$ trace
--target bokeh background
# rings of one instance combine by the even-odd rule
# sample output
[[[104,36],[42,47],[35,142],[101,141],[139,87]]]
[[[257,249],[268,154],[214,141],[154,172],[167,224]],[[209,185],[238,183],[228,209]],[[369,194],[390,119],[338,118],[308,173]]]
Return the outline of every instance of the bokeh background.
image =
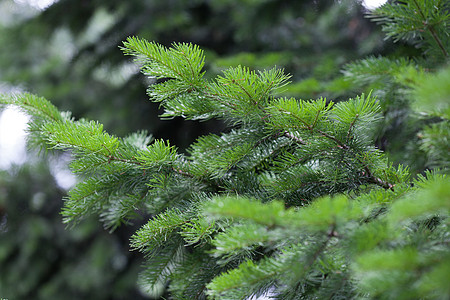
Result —
[[[190,42],[200,45],[205,51],[207,76],[212,79],[225,68],[241,64],[256,70],[276,66],[292,74],[292,83],[279,95],[301,99],[325,98],[339,101],[367,91],[348,82],[341,71],[346,63],[372,55],[394,56],[416,51],[409,46],[385,41],[379,27],[364,16],[368,10],[385,1],[329,0],[129,0],[125,1],[115,0],[0,0],[0,93],[31,92],[49,99],[61,110],[72,112],[74,117],[99,120],[110,133],[120,136],[139,130],[146,130],[158,138],[168,139],[182,151],[198,136],[222,130],[224,126],[218,121],[194,122],[178,119],[162,121],[157,117],[161,112],[157,104],[150,102],[145,92],[150,81],[139,73],[139,68],[118,49],[128,36],[137,36],[169,46],[174,42]],[[135,284],[142,260],[141,254],[129,250],[128,239],[141,224],[120,228],[112,233],[104,230],[97,218],[89,219],[73,228],[66,228],[61,221],[60,211],[65,193],[76,180],[67,169],[69,157],[59,154],[44,154],[35,149],[25,151],[24,130],[27,117],[10,108],[0,110],[0,298],[17,299],[151,299]],[[387,145],[381,134],[376,141],[378,147],[388,151],[399,146],[394,143]],[[402,162],[406,157],[393,157],[394,161]]]

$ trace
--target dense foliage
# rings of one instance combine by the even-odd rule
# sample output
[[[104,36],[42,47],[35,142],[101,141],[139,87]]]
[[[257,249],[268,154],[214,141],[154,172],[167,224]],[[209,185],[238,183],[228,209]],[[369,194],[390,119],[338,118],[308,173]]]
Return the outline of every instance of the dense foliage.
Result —
[[[184,149],[200,134],[204,134],[211,130],[212,123],[184,122],[179,119],[163,123],[158,120],[158,107],[147,102],[142,92],[148,82],[122,54],[117,46],[129,36],[137,36],[169,46],[174,42],[193,42],[208,51],[207,67],[212,78],[219,73],[221,69],[240,64],[255,68],[282,67],[295,75],[294,81],[299,82],[299,86],[292,86],[293,93],[312,97],[326,95],[341,96],[343,80],[332,81],[332,76],[337,75],[342,64],[362,55],[381,51],[381,36],[372,30],[372,24],[362,16],[361,7],[353,0],[345,0],[338,3],[332,0],[312,1],[269,1],[265,0],[247,1],[198,0],[192,1],[149,1],[131,0],[127,1],[107,0],[84,1],[81,5],[78,0],[60,0],[35,17],[22,20],[18,17],[9,25],[3,27],[0,21],[0,43],[7,46],[0,57],[0,80],[50,99],[62,110],[68,110],[78,117],[94,118],[102,122],[109,131],[121,136],[145,128],[157,136],[168,138]],[[5,6],[0,8],[0,19],[8,20],[14,11],[9,12],[7,3],[14,0],[5,0]],[[184,134],[173,134],[181,125],[185,130]],[[303,79],[309,79],[314,84],[300,84]],[[329,82],[334,88],[327,89],[321,88]]]
[[[131,238],[131,247],[146,254],[146,265],[139,280],[144,288],[156,295],[166,286],[174,299],[243,299],[268,292],[278,299],[329,299],[365,298],[374,299],[449,298],[450,292],[447,281],[450,275],[449,226],[450,193],[448,173],[449,93],[447,84],[450,72],[448,65],[448,7],[445,2],[412,0],[382,6],[371,15],[394,38],[419,43],[424,55],[413,59],[374,57],[348,64],[343,73],[356,86],[373,90],[347,100],[334,102],[326,99],[305,100],[281,96],[291,77],[277,68],[256,71],[242,66],[228,68],[215,78],[208,77],[204,71],[205,57],[200,47],[187,43],[175,43],[170,47],[135,37],[128,38],[121,49],[142,65],[142,72],[154,82],[148,89],[148,95],[164,109],[163,118],[181,117],[197,121],[220,119],[228,125],[223,133],[200,136],[183,154],[168,141],[154,138],[146,132],[137,132],[122,138],[107,133],[99,122],[73,118],[69,113],[62,113],[46,99],[30,94],[4,95],[1,102],[19,106],[34,117],[30,125],[31,142],[53,149],[70,150],[73,156],[71,169],[83,179],[69,193],[62,212],[66,223],[74,224],[92,215],[98,215],[106,227],[112,230],[141,217],[149,219]],[[392,164],[380,148],[384,149],[399,160],[408,160],[396,148],[383,141],[399,128],[416,137],[408,152],[421,154],[425,159],[411,172],[407,166]],[[403,118],[394,123],[393,113]],[[413,128],[405,128],[413,120]],[[383,147],[375,147],[374,140]]]
[[[118,47],[130,34],[157,41],[167,46],[174,42],[192,42],[201,46],[206,52],[205,76],[212,79],[224,68],[241,64],[254,69],[270,68],[276,65],[295,75],[288,89],[281,91],[286,96],[301,95],[307,98],[324,96],[345,97],[348,84],[339,73],[340,67],[346,62],[365,54],[386,51],[379,30],[369,21],[363,18],[361,5],[351,0],[340,1],[253,1],[151,1],[131,0],[125,1],[97,0],[93,1],[61,0],[41,11],[26,8],[26,3],[42,3],[37,1],[2,0],[0,4],[0,93],[10,90],[28,91],[45,97],[63,111],[70,110],[75,118],[94,118],[104,125],[105,130],[121,137],[144,127],[156,137],[168,139],[182,151],[198,136],[211,132],[221,132],[222,122],[212,120],[207,122],[185,121],[181,118],[160,121],[158,104],[146,100],[144,90],[149,81]],[[145,218],[133,221],[134,226],[121,226],[107,238],[94,217],[83,222],[83,226],[64,231],[61,226],[61,195],[68,191],[56,186],[54,180],[69,155],[42,160],[29,151],[27,164],[2,173],[0,211],[2,229],[0,235],[0,268],[5,276],[0,276],[0,297],[20,299],[121,298],[125,294],[138,300],[135,275],[143,257],[137,252],[129,252],[129,236],[145,222]],[[93,279],[82,274],[95,274],[100,266],[105,267],[118,260],[121,268],[107,270],[109,277]],[[91,250],[70,242],[58,242],[73,240],[72,235],[89,227],[89,237],[79,242],[84,246],[92,246]],[[24,229],[34,222],[47,225],[36,227],[23,238],[22,230],[12,224],[20,224]],[[110,279],[121,275],[120,288],[110,290]],[[35,188],[24,189],[19,202],[12,191],[28,185]],[[42,199],[45,210],[35,210],[34,199]],[[70,253],[70,259],[55,259],[53,253]],[[78,263],[97,261],[97,252],[103,252],[102,264]],[[24,269],[15,267],[18,261],[27,266],[28,276],[24,275]],[[11,285],[13,278],[23,278],[21,286]],[[49,230],[58,236],[47,239]],[[101,247],[87,241],[100,240]],[[46,167],[35,167],[37,163],[50,165]],[[76,265],[76,272],[66,272]],[[26,176],[31,169],[34,177]],[[115,251],[102,251],[103,247]],[[36,281],[37,276],[46,280]],[[37,177],[39,184],[32,183]]]

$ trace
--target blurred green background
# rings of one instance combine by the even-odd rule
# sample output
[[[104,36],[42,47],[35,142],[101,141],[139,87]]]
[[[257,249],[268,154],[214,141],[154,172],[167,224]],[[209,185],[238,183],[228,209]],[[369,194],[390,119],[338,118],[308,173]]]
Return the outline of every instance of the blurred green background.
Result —
[[[402,55],[415,52],[413,48],[384,41],[379,27],[364,17],[366,8],[357,0],[307,0],[303,1],[287,0],[151,0],[59,0],[46,7],[38,7],[44,2],[3,0],[0,4],[0,92],[27,91],[46,97],[62,110],[72,111],[74,117],[99,120],[110,133],[120,136],[139,130],[147,130],[156,137],[168,139],[182,151],[198,136],[223,129],[223,124],[217,121],[195,122],[181,120],[159,121],[159,106],[149,101],[145,91],[150,81],[139,73],[139,68],[123,55],[119,47],[126,38],[133,35],[170,46],[174,42],[190,42],[200,45],[206,52],[207,77],[215,77],[222,69],[240,64],[255,69],[278,67],[293,75],[291,84],[279,95],[304,99],[324,97],[338,101],[366,91],[368,87],[355,87],[345,79],[341,70],[346,63],[371,55]],[[140,224],[121,228],[112,233],[105,231],[97,219],[90,219],[71,229],[66,229],[61,220],[60,211],[66,186],[58,185],[58,170],[68,158],[55,154],[41,157],[32,149],[24,163],[10,165],[0,171],[0,297],[11,299],[144,299],[149,298],[135,285],[142,258],[139,253],[129,252],[128,239]],[[384,136],[396,131],[386,127],[377,139],[376,144],[384,150],[395,149],[395,144],[386,144]],[[406,157],[398,157],[399,163]]]

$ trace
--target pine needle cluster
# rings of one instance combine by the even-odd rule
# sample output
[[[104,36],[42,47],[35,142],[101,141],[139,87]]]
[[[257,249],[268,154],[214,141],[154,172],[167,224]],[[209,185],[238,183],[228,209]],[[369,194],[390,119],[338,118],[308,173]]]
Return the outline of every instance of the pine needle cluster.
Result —
[[[204,78],[204,52],[195,45],[175,42],[170,48],[131,36],[121,47],[125,54],[133,56],[142,67],[142,72],[154,80],[147,91],[152,101],[159,102],[164,110],[163,118],[183,117],[189,120],[221,119],[229,125],[226,132],[199,137],[184,154],[167,141],[155,139],[144,131],[120,138],[107,133],[99,122],[71,118],[69,114],[60,112],[47,100],[28,94],[2,96],[3,104],[16,104],[34,117],[30,125],[30,137],[47,148],[70,151],[74,157],[70,167],[82,179],[69,193],[64,202],[64,223],[74,224],[91,214],[97,215],[109,230],[144,216],[149,220],[131,238],[131,248],[143,252],[147,261],[139,281],[148,292],[155,294],[166,286],[174,299],[244,299],[270,291],[274,299],[376,299],[447,298],[450,294],[446,280],[450,274],[450,253],[448,245],[450,200],[449,180],[445,169],[448,159],[440,156],[433,161],[444,170],[431,171],[413,180],[407,167],[390,163],[385,154],[373,145],[379,123],[383,121],[383,105],[371,92],[337,103],[327,99],[306,100],[278,97],[278,93],[289,83],[289,75],[278,69],[256,71],[240,66],[228,69],[212,81]],[[448,134],[448,104],[438,109],[443,121],[423,133],[430,137],[423,147],[448,147],[448,142],[437,142],[433,136],[440,130]],[[384,22],[389,18],[399,19],[414,2],[428,8],[428,1],[406,1],[405,8],[400,4],[386,5],[379,11],[383,16],[375,20]],[[390,64],[382,59],[371,58],[348,67],[346,73],[357,73],[372,65]],[[433,76],[415,92],[418,96],[448,73]],[[410,65],[405,60],[393,63],[403,75]],[[403,34],[391,26],[386,29],[398,38],[409,37],[414,33]]]

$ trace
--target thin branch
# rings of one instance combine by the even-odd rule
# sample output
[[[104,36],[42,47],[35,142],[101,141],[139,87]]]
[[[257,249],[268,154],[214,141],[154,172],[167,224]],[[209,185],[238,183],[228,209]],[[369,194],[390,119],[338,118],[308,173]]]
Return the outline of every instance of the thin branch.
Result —
[[[384,181],[381,179],[373,175],[370,170],[366,165],[364,168],[364,169],[369,179],[369,182],[380,186],[386,189],[390,189],[392,190],[394,186],[391,183]],[[357,160],[360,162],[361,162],[359,159]]]
[[[434,39],[438,45],[438,46],[443,53],[445,57],[448,57],[448,53],[445,48],[438,36],[433,26],[432,25],[428,25],[427,20],[424,14],[416,0],[413,0],[415,5],[423,20],[423,23],[426,29],[428,29]]]
[[[300,138],[297,137],[286,131],[283,134],[283,136],[288,137],[288,138],[293,140],[299,144],[306,145],[307,143]]]
[[[327,138],[335,142],[338,146],[339,147],[345,150],[350,150],[350,147],[335,137],[321,130],[317,129],[315,129],[308,124],[303,120],[297,116],[293,115],[296,118],[301,122],[306,125],[307,129],[313,131],[315,131],[322,135],[322,136]],[[373,176],[368,167],[365,163],[358,158],[356,158],[359,163],[363,165],[364,165],[364,169],[369,178],[369,182],[379,185],[386,189],[392,189],[393,185],[377,177]],[[286,136],[286,132],[284,135],[287,137],[292,138],[296,138],[290,134]],[[355,118],[350,127],[351,128],[356,120],[356,118]],[[300,143],[305,143],[301,140],[299,140]],[[349,137],[347,133],[347,141]],[[284,112],[284,111],[280,109],[280,111]]]
[[[318,120],[320,113],[322,110],[318,110],[312,125],[311,124],[311,129],[312,131],[315,126]]]
[[[236,80],[232,79],[232,83],[235,84],[246,94],[250,101],[251,99],[252,101],[252,97],[251,95],[242,85],[238,83],[238,80]],[[243,80],[245,79],[240,79]]]
[[[430,26],[426,26],[426,27],[430,32],[434,39],[437,43],[440,49],[443,53],[445,57],[448,57],[448,53],[445,48],[441,41],[437,35],[437,34],[433,26],[431,24]]]
[[[323,251],[324,252],[329,242],[332,238],[337,236],[336,228],[336,224],[332,224],[329,231],[328,231],[326,240],[321,244],[319,248],[317,248],[317,249],[310,258],[307,263],[303,268],[303,271],[307,271],[314,263],[320,255]]]
[[[323,136],[327,138],[332,140],[338,144],[342,149],[349,150],[350,148],[349,146],[343,143],[335,137],[325,132],[320,130],[315,130]]]
[[[354,119],[351,123],[349,127],[349,129],[347,133],[346,141],[348,142],[350,137],[352,127],[353,127],[357,120],[359,116],[359,114],[356,114]]]
[[[258,102],[260,102],[262,98],[266,95],[269,95],[269,91],[271,90],[274,85],[274,81],[271,81],[270,83],[265,90],[258,99]]]
[[[185,59],[189,66],[189,70],[190,69],[192,74],[192,78],[195,78],[195,74],[194,69],[189,58],[187,56],[185,52],[181,51],[180,52],[182,55],[184,59]]]

